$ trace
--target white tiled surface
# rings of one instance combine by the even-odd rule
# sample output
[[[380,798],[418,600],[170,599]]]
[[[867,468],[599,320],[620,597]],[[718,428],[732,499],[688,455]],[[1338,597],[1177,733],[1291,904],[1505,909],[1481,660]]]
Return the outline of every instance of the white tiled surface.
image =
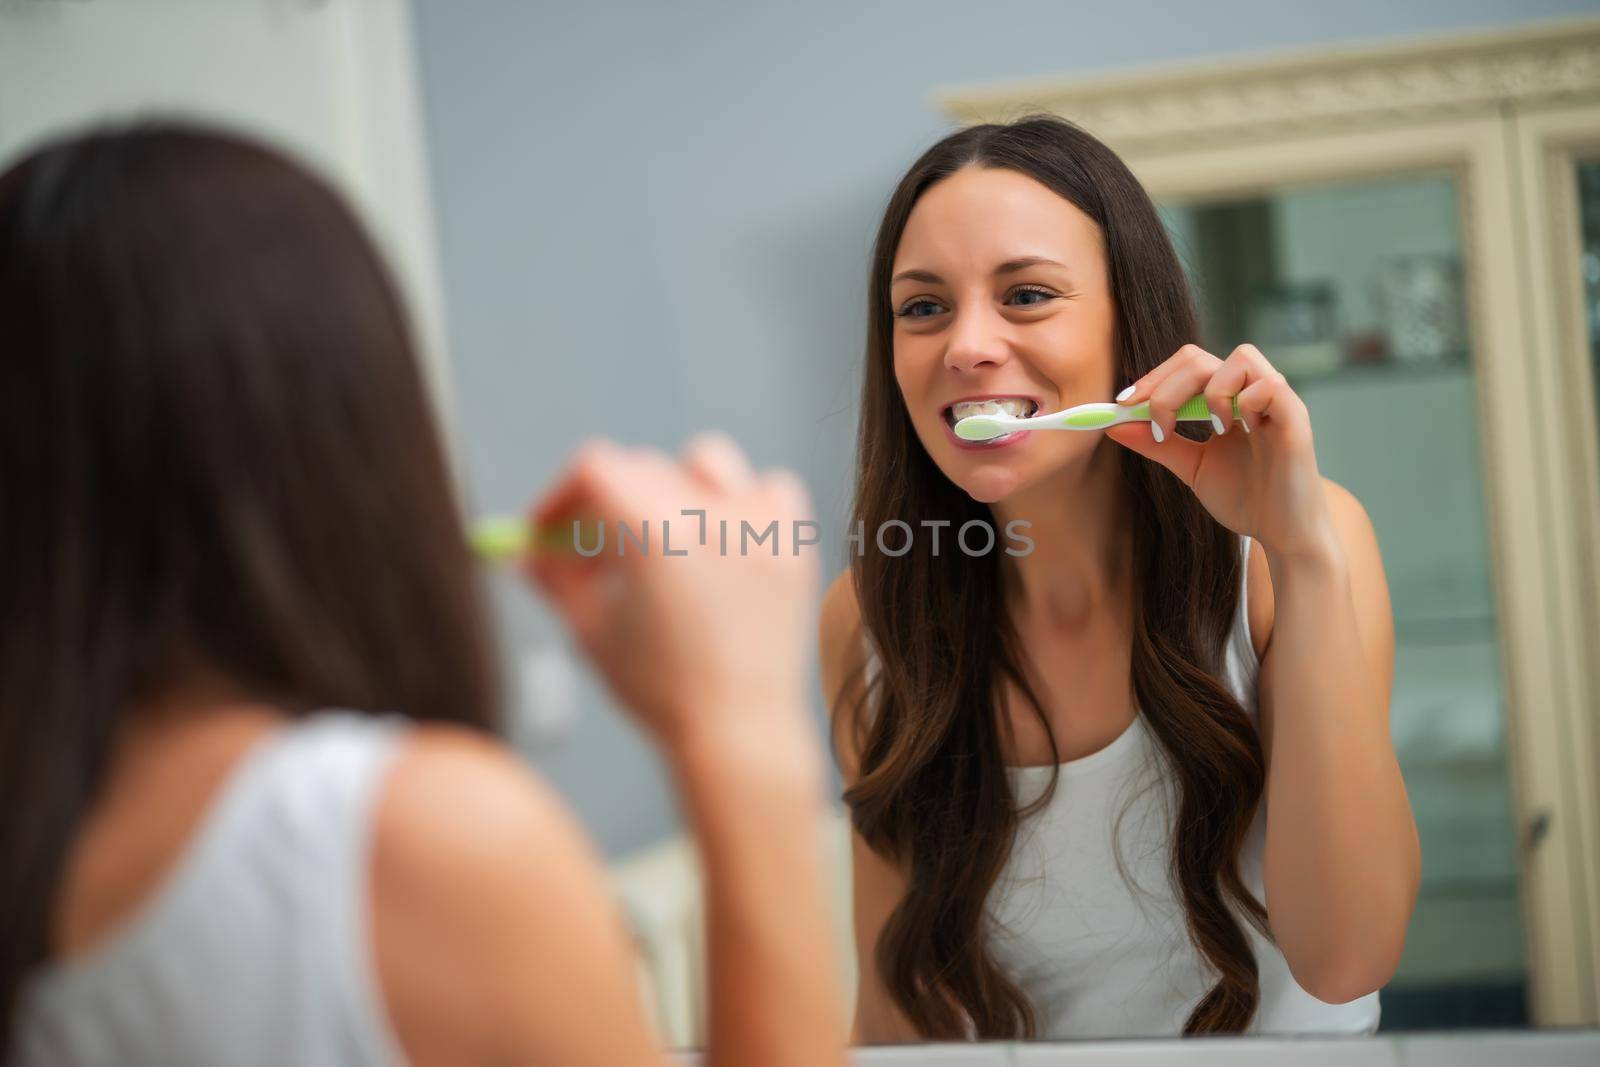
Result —
[[[1401,1067],[1559,1067],[1600,1067],[1600,1031],[1572,1030],[1530,1034],[1488,1033],[1479,1034],[1465,1033],[1409,1038],[1399,1044]]]
[[[908,1067],[926,1065],[930,1067],[1012,1067],[1014,1060],[1011,1052],[1012,1046],[1002,1043],[976,1044],[911,1045],[862,1049],[855,1050],[854,1059],[855,1067]]]
[[[1101,1067],[1315,1067],[1600,1067],[1600,1030],[1533,1033],[1466,1033],[1436,1036],[1334,1040],[1218,1039],[1165,1042],[1156,1041],[902,1046],[852,1050],[856,1067]],[[673,1062],[692,1067],[702,1064],[698,1052],[674,1053]]]
[[[1173,1067],[1279,1067],[1401,1067],[1394,1045],[1383,1039],[1313,1039],[1229,1038],[1225,1039],[1197,1039],[1183,1042],[1155,1041],[1088,1042],[1073,1044],[1016,1045],[1013,1052],[1012,1067],[1100,1067]]]
[[[1014,1067],[1011,1045],[1003,1043],[979,1044],[932,1044],[852,1049],[852,1062],[855,1067],[968,1067]],[[673,1055],[676,1063],[698,1067],[702,1063],[699,1053],[678,1053]],[[1073,1060],[1075,1066],[1088,1061]]]

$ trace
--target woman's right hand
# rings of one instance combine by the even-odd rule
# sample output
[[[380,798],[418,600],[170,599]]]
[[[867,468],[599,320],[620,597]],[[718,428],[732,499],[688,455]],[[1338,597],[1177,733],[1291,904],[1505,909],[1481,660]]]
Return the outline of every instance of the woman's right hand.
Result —
[[[794,543],[797,520],[809,519],[808,495],[794,474],[753,472],[738,448],[724,436],[697,438],[676,462],[654,451],[622,450],[606,444],[588,446],[534,511],[541,529],[583,520],[583,546],[594,545],[596,520],[607,525],[606,550],[590,558],[572,549],[535,553],[527,568],[620,699],[662,743],[677,780],[684,813],[693,827],[705,875],[709,1064],[841,1064],[846,1033],[822,838],[824,764],[821,743],[804,698],[817,560]],[[650,549],[617,552],[619,521],[637,532],[649,520]],[[741,551],[743,522],[762,533],[776,519],[778,539]],[[670,522],[672,555],[664,553],[662,521]],[[701,544],[699,519],[681,512],[703,508],[706,536]]]
[[[696,437],[676,461],[654,450],[623,449],[603,441],[587,445],[532,511],[538,529],[568,531],[579,518],[584,547],[595,544],[597,522],[605,526],[604,550],[589,558],[570,548],[535,552],[526,563],[527,574],[545,594],[616,695],[672,753],[708,738],[750,740],[791,737],[793,727],[811,733],[804,701],[804,677],[817,564],[811,553],[794,548],[795,520],[810,518],[808,494],[799,479],[788,471],[754,472],[738,447],[722,434]],[[760,533],[778,520],[777,555],[770,540],[741,554],[741,521]],[[621,522],[636,533],[649,523],[649,551],[630,541],[619,555]],[[671,556],[663,552],[663,521],[670,523]],[[683,509],[705,509],[703,545],[700,520]],[[721,551],[720,529],[727,522],[727,550]]]

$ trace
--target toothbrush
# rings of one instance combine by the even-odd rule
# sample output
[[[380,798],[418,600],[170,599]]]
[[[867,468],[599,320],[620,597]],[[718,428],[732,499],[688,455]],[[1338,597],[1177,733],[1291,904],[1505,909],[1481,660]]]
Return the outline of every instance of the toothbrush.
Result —
[[[1149,420],[1151,416],[1148,401],[1129,407],[1107,402],[1094,402],[1078,405],[1058,412],[1024,417],[1001,414],[980,414],[968,416],[957,421],[954,427],[955,434],[965,440],[978,442],[990,440],[1018,430],[1099,430],[1125,423]],[[1194,396],[1177,410],[1177,421],[1217,423],[1203,396]],[[1232,402],[1233,419],[1242,419],[1236,397]]]
[[[499,562],[516,558],[527,553],[567,550],[573,547],[570,532],[559,528],[539,528],[522,517],[501,515],[481,518],[471,523],[468,533],[468,542],[471,549],[477,556],[487,562]]]
[[[1123,423],[1150,420],[1149,405],[1148,401],[1129,407],[1107,402],[1081,404],[1058,412],[1024,417],[1001,414],[982,414],[965,417],[955,424],[954,431],[962,439],[977,442],[990,440],[1018,430],[1100,430]],[[491,516],[474,521],[469,531],[469,544],[474,553],[486,561],[496,562],[514,558],[527,552],[571,547],[571,541],[556,531],[538,531],[527,520],[512,516]],[[1202,422],[1215,420],[1203,396],[1195,396],[1178,408],[1177,421]],[[1236,397],[1232,402],[1234,420],[1241,418]]]

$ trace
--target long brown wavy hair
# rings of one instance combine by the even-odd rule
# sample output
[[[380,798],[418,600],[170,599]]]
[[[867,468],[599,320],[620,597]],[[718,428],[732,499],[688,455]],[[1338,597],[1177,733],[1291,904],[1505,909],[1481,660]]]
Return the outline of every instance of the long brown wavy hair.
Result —
[[[988,896],[1006,863],[1022,815],[1007,778],[1000,733],[1007,678],[1017,685],[1049,733],[1049,726],[1025,677],[1017,636],[1003,599],[999,554],[937,560],[924,542],[899,557],[864,551],[852,559],[853,587],[881,667],[870,679],[858,670],[835,700],[835,730],[850,729],[860,774],[844,795],[855,828],[870,847],[904,871],[908,886],[874,946],[878,972],[906,1018],[930,1039],[1027,1037],[1036,1033],[1032,1006],[988,951]],[[1171,870],[1193,943],[1217,978],[1185,1022],[1187,1034],[1239,1032],[1250,1023],[1259,999],[1257,964],[1240,916],[1265,933],[1265,910],[1244,885],[1235,862],[1261,797],[1265,774],[1260,739],[1248,715],[1218,678],[1240,587],[1241,540],[1209,515],[1188,488],[1158,464],[1119,449],[1131,515],[1134,597],[1131,669],[1135,697],[1177,789]],[[853,515],[869,531],[890,520],[950,520],[952,528],[992,514],[942,475],[917,438],[894,377],[890,275],[897,248],[912,208],[927,189],[966,166],[1009,169],[1033,178],[1084,211],[1101,229],[1115,305],[1114,346],[1118,386],[1131,383],[1199,335],[1193,298],[1157,211],[1137,179],[1111,150],[1078,127],[1054,117],[962,129],[935,144],[909,169],[888,203],[871,260],[868,330]]]
[[[327,706],[495,728],[498,698],[490,631],[449,470],[402,305],[378,253],[336,191],[276,152],[237,137],[186,125],[156,124],[100,130],[42,146],[0,175],[0,635],[0,1064],[7,1061],[24,979],[50,953],[52,921],[71,844],[106,781],[118,732],[139,700],[158,694],[200,664],[293,716]]]

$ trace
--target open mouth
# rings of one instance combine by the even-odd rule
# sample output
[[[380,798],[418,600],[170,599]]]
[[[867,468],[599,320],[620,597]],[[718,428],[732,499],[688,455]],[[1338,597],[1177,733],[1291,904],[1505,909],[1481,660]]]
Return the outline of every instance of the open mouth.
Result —
[[[1038,402],[1022,397],[995,397],[986,399],[960,401],[946,407],[943,412],[947,424],[953,428],[959,420],[975,415],[994,415],[1001,414],[1017,417],[1029,417],[1038,411]]]

